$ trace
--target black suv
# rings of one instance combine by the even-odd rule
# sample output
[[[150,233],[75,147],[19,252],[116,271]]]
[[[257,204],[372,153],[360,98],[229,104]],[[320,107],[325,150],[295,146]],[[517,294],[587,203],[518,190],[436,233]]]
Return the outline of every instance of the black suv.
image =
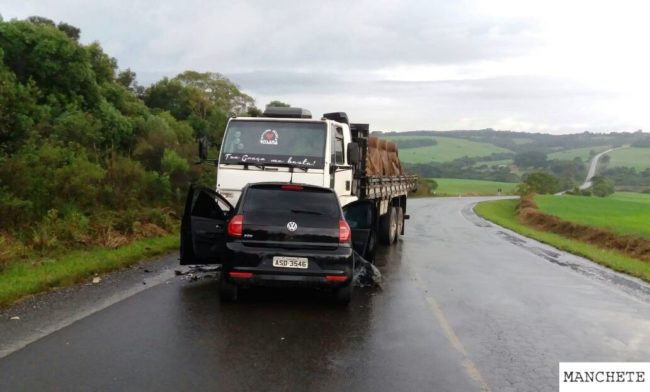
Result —
[[[328,188],[299,184],[273,183],[248,184],[243,190],[237,206],[233,208],[223,197],[208,189],[192,185],[189,191],[181,228],[181,264],[222,264],[220,292],[223,300],[236,300],[240,286],[264,285],[301,286],[307,285],[331,288],[338,303],[349,303],[352,292],[352,280],[356,253],[367,256],[372,226],[375,222],[374,209],[367,201],[358,201],[346,206],[344,215],[335,192]]]

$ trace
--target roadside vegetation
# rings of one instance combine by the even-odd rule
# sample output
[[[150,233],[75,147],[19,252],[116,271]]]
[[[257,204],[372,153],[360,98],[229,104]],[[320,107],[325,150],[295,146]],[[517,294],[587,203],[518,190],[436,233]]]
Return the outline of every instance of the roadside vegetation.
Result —
[[[137,240],[115,249],[99,248],[93,248],[69,251],[59,256],[43,258],[29,262],[12,263],[6,266],[0,275],[0,307],[8,305],[29,294],[35,294],[52,288],[70,285],[84,281],[95,275],[124,267],[145,259],[163,254],[178,249],[179,243],[179,235],[175,233],[167,235]]]
[[[165,78],[147,87],[140,86],[130,68],[119,69],[117,61],[104,51],[98,41],[87,45],[79,42],[81,32],[77,27],[40,17],[31,17],[26,20],[0,21],[0,285],[3,301],[16,295],[77,280],[89,273],[118,267],[146,256],[172,249],[187,186],[191,182],[211,182],[215,176],[212,168],[195,165],[197,137],[205,137],[217,146],[230,113],[260,114],[252,98],[244,93],[232,82],[218,73],[187,71],[172,78]],[[69,253],[81,249],[91,253]],[[114,249],[104,254],[101,248]],[[145,243],[146,251],[136,245]]]
[[[603,248],[565,237],[561,235],[530,227],[520,222],[517,213],[518,200],[500,200],[480,203],[474,209],[481,216],[495,223],[529,237],[551,245],[559,249],[585,257],[617,271],[627,273],[650,282],[650,263],[627,256],[615,250]]]
[[[409,197],[428,197],[435,196],[435,191],[438,186],[438,182],[432,179],[420,178],[418,180],[418,186],[415,192],[409,192]]]
[[[621,234],[621,229],[615,230],[611,227],[603,228],[577,223],[544,213],[538,209],[533,200],[524,198],[521,202],[517,200],[502,200],[479,203],[475,208],[477,214],[495,223],[527,236],[549,244],[563,250],[586,257],[598,263],[619,271],[650,281],[650,238],[639,232],[632,234]],[[584,197],[568,196],[537,196],[543,203],[549,198],[564,199],[566,203],[580,204],[586,202],[609,200]],[[609,207],[615,211],[621,207]],[[614,204],[621,198],[610,201]],[[580,215],[580,219],[584,221],[584,216]]]

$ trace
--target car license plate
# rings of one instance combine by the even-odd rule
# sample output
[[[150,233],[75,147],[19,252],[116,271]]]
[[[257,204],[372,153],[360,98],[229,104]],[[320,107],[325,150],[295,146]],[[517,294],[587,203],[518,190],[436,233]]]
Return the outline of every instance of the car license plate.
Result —
[[[275,256],[273,259],[273,266],[283,268],[291,268],[308,269],[308,258],[297,257]]]

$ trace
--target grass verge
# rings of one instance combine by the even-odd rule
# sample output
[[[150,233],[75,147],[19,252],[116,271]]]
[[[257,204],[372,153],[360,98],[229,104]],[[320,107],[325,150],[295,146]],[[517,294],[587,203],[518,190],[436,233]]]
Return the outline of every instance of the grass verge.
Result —
[[[650,264],[624,255],[616,251],[601,248],[555,234],[531,228],[519,222],[516,211],[518,200],[499,200],[479,203],[475,208],[476,213],[482,217],[504,227],[526,236],[551,245],[559,249],[582,256],[614,270],[638,277],[650,283]]]
[[[435,178],[435,180],[438,185],[435,191],[436,195],[442,195],[457,196],[461,195],[466,196],[497,195],[500,188],[502,194],[511,194],[515,189],[518,184],[514,183],[491,181],[467,179]]]
[[[13,262],[6,266],[0,274],[0,306],[6,306],[25,296],[45,291],[51,288],[71,285],[87,279],[94,274],[115,270],[135,263],[144,259],[165,253],[179,248],[179,234],[171,234],[164,236],[137,240],[126,245],[114,249],[98,248],[71,252],[56,258],[35,263],[25,262]]]
[[[638,194],[617,193],[608,197],[596,197],[565,195],[560,197],[551,195],[536,195],[533,200],[541,212],[557,217],[562,220],[597,228],[605,229],[623,235],[633,235],[650,237],[650,195]]]

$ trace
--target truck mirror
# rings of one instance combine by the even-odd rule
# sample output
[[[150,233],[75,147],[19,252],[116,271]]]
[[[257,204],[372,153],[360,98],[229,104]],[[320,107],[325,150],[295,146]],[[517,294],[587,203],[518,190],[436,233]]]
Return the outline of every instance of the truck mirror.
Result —
[[[208,153],[209,143],[206,137],[204,136],[198,139],[198,151],[200,160],[203,161],[207,160]]]
[[[353,165],[355,165],[359,163],[360,159],[360,152],[359,148],[358,143],[354,142],[349,142],[347,148],[347,152],[348,164]]]

